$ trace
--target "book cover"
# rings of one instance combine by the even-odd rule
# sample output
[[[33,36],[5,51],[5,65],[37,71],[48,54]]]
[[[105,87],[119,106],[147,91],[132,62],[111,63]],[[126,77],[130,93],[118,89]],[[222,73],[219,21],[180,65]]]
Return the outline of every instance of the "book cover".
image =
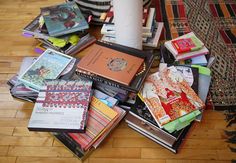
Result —
[[[144,59],[136,56],[130,55],[126,53],[106,47],[97,44],[93,44],[90,48],[86,55],[82,58],[80,62],[78,63],[77,68],[83,70],[93,73],[106,78],[112,80],[116,81],[125,85],[130,85],[130,83],[144,61]]]
[[[44,85],[45,84],[44,81],[46,79],[55,79],[59,77],[59,76],[71,61],[73,58],[64,54],[51,49],[47,49],[44,53],[40,55],[40,56],[19,78],[19,79],[22,83],[26,85],[32,89],[39,91]]]
[[[71,33],[78,31],[84,30],[89,28],[88,24],[81,12],[79,8],[75,2],[67,2],[69,3],[65,3],[58,5],[47,7],[41,8],[41,13],[43,17],[50,36],[54,36],[54,37],[63,35]]]
[[[93,94],[94,96],[105,104],[111,108],[113,108],[118,102],[118,100],[100,91],[96,89],[94,89]]]
[[[190,36],[192,37],[184,38],[176,39],[172,41],[171,42],[174,48],[177,50],[178,54],[178,55],[182,55],[181,54],[186,52],[195,51],[201,49],[203,46],[200,40],[195,36]]]
[[[182,75],[177,70],[174,66],[170,66],[172,67],[165,68],[147,77],[144,83],[144,85],[139,94],[147,106],[159,126],[162,127],[167,124],[176,120],[193,112],[203,108],[204,104],[194,91],[184,79]]]
[[[192,37],[196,37],[196,35],[192,32],[189,33],[184,35],[183,35],[173,40],[167,41],[164,43],[164,45],[172,54],[177,61],[182,60],[184,60],[192,58],[198,56],[205,55],[209,53],[209,50],[204,46],[203,42],[202,42],[199,40],[202,47],[202,48],[199,49],[194,51],[184,52],[186,53],[181,53],[181,55],[178,55],[178,51],[173,47],[172,42],[173,41],[179,39],[183,39]]]
[[[89,104],[91,97],[92,81],[85,80],[81,79],[75,80],[47,80],[44,88],[40,91],[36,102],[27,128],[31,131],[54,131],[75,132],[84,132],[86,127],[87,117]]]
[[[92,98],[89,111],[87,125],[85,133],[69,133],[69,136],[73,138],[81,147],[81,148],[83,151],[87,151],[99,137],[105,130],[104,129],[111,123],[113,119],[118,118],[117,113],[117,112],[113,110],[96,98],[94,97],[92,97]]]

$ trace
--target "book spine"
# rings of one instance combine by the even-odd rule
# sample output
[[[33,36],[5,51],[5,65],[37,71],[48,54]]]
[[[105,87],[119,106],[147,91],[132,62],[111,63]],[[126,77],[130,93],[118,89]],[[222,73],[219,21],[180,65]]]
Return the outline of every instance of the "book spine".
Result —
[[[122,89],[133,92],[135,92],[136,94],[137,90],[132,89],[132,88],[120,85],[116,83],[102,78],[96,75],[91,75],[76,71],[76,74],[83,77],[88,78],[94,81],[106,84],[110,86],[111,86]]]

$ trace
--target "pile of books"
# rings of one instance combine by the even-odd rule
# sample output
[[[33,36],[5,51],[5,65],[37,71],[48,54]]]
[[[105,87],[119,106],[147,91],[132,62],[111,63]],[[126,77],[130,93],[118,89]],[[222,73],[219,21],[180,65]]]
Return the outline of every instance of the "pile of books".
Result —
[[[74,2],[65,3],[53,6],[45,7],[41,8],[41,13],[31,22],[23,29],[23,36],[28,37],[32,37],[36,38],[39,42],[37,46],[35,47],[35,51],[40,54],[48,48],[56,50],[69,55],[73,55],[77,53],[85,48],[95,41],[96,39],[87,32],[89,26],[76,3]]]
[[[39,57],[24,57],[19,72],[9,80],[10,90],[12,96],[35,103],[28,126],[29,131],[37,131],[50,132],[62,143],[82,160],[97,147],[128,113],[125,119],[129,127],[168,149],[176,153],[186,134],[194,121],[201,121],[211,80],[210,69],[201,65],[180,64],[182,60],[199,56],[204,56],[209,52],[193,32],[167,42],[159,49],[162,59],[157,72],[149,73],[154,61],[155,55],[152,50],[144,51],[120,45],[108,40],[88,41],[92,36],[85,30],[89,27],[75,3],[69,2],[54,6],[42,8],[40,16],[24,29],[24,35],[32,36],[40,40],[49,41],[51,46],[45,46]],[[162,28],[155,21],[155,9],[151,8],[144,11],[144,26],[145,32],[151,34],[147,39],[157,38],[155,31],[158,27],[158,37],[153,46],[157,51],[157,45]],[[87,47],[83,58],[75,58],[70,55],[78,52],[81,47]],[[65,42],[68,49],[62,48],[56,49],[54,44],[64,44],[65,38],[73,42],[77,40],[76,44]],[[71,53],[67,53],[71,46],[77,47]],[[102,28],[106,26],[112,26],[112,24],[105,24]],[[208,67],[210,64],[212,59],[208,59]]]
[[[156,14],[156,9],[154,8],[144,8],[143,11],[143,31],[142,36],[143,42],[143,46],[147,48],[156,48],[159,46],[158,43],[164,26],[163,22],[158,22],[155,20]],[[101,29],[101,33],[103,36],[101,40],[115,43],[115,24],[114,26],[115,21],[114,20],[113,7],[111,7],[109,11],[103,15],[102,14],[104,20],[104,24]]]

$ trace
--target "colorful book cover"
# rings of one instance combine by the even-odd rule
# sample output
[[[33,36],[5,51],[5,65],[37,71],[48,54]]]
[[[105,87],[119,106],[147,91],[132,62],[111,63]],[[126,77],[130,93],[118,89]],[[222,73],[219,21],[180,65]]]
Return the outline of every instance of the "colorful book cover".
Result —
[[[26,71],[19,77],[19,79],[22,83],[26,85],[32,89],[39,91],[45,84],[44,81],[46,79],[56,79],[63,71],[71,61],[73,58],[62,53],[55,51],[51,49],[47,49]]]
[[[41,14],[42,14],[48,31],[50,36],[54,36],[54,37],[63,35],[79,31],[90,28],[89,27],[88,24],[81,12],[79,8],[75,2],[67,2],[69,3],[65,3],[58,5],[47,7],[41,8]]]
[[[180,56],[182,54],[180,53],[191,52],[189,51],[194,51],[198,50],[202,48],[202,45],[198,38],[196,36],[192,36],[188,38],[185,38],[178,39],[171,41],[171,42],[173,46],[177,51]]]
[[[148,76],[141,90],[139,95],[143,100],[152,114],[154,118],[160,127],[163,127],[163,125],[167,124],[189,114],[204,107],[204,104],[194,91],[184,79],[180,72],[173,66],[165,68],[160,71]]]
[[[118,118],[118,113],[110,108],[105,104],[96,98],[94,97],[92,97],[92,98],[88,115],[88,118],[87,125],[85,133],[69,133],[69,136],[73,138],[81,147],[84,151],[88,150],[99,137],[105,131],[104,129],[111,123],[113,119]]]
[[[129,85],[132,80],[135,76],[144,61],[144,58],[142,58],[135,56],[116,50],[103,46],[97,44],[93,44],[90,48],[87,53],[81,60],[78,64],[77,67],[78,69],[90,72],[103,77],[117,82],[125,85]]]
[[[47,80],[44,88],[40,91],[29,122],[28,129],[31,131],[53,131],[74,132],[85,132],[85,130],[87,119],[88,110],[92,92],[91,93],[92,87],[92,81],[81,79],[75,80]]]

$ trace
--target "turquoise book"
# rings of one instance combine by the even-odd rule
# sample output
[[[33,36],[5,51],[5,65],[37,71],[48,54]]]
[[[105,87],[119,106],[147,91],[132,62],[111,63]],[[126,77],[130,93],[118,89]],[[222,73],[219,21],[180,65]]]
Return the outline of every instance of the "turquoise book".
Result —
[[[81,12],[79,8],[75,2],[67,2],[69,3],[65,3],[53,6],[45,7],[41,8],[41,13],[42,15],[48,31],[49,35],[53,37],[56,37],[75,32],[84,30],[89,28],[88,24]]]
[[[42,88],[45,84],[45,79],[55,79],[59,77],[59,76],[72,60],[74,58],[70,56],[69,56],[51,49],[47,49],[29,68],[19,77],[19,80],[25,85],[31,89],[37,91],[41,90]]]

